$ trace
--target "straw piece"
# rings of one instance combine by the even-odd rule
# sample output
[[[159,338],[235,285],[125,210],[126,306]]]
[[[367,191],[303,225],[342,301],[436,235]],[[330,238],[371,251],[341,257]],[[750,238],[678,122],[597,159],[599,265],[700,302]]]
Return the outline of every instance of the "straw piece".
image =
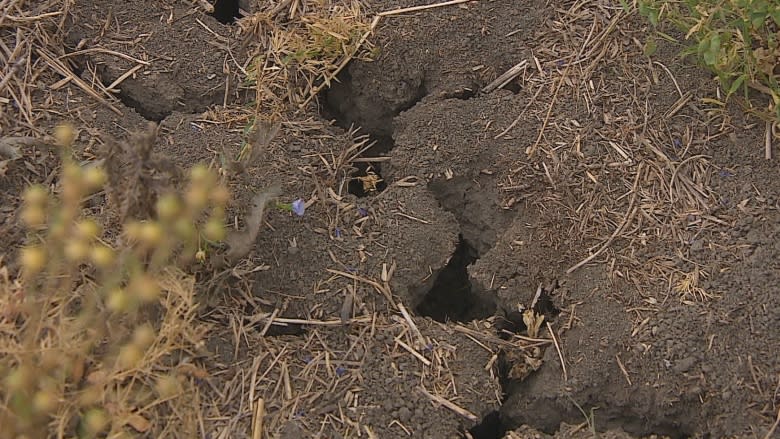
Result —
[[[421,332],[406,309],[404,305],[399,301],[396,305],[399,310],[414,334],[417,338],[420,346],[425,346],[427,343]]]
[[[525,68],[528,64],[528,60],[523,60],[512,67],[483,88],[482,91],[484,93],[489,93],[499,88],[502,88],[519,75]]]
[[[256,409],[254,413],[254,421],[252,431],[252,439],[261,439],[263,431],[263,420],[265,412],[265,404],[263,398],[259,398],[256,404]]]
[[[560,346],[558,342],[554,331],[550,323],[546,321],[546,325],[549,331],[560,360],[563,373],[564,377],[564,382],[568,382],[568,375],[564,358]]]
[[[46,63],[61,75],[69,78],[84,91],[118,115],[123,117],[123,113],[116,107],[111,104],[111,103],[101,96],[85,82],[82,79],[75,75],[66,67],[60,62],[49,55],[39,48],[35,50],[41,58],[43,58]]]
[[[381,12],[377,16],[388,16],[430,9],[447,6],[455,5],[465,3],[472,0],[453,0],[434,4],[417,6],[397,9],[389,11]]]
[[[429,366],[432,364],[431,361],[426,358],[421,354],[398,338],[396,337],[395,342],[410,353],[427,366]]]
[[[430,399],[435,402],[443,406],[457,414],[473,422],[477,422],[478,417],[469,411],[446,399],[438,395],[431,394],[427,389],[421,386],[419,388],[422,393]]]

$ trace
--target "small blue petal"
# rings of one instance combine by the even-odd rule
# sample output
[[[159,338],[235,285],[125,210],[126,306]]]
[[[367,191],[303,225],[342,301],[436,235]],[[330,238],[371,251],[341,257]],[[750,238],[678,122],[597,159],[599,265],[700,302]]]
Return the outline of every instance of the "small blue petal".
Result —
[[[296,215],[300,217],[304,215],[305,211],[305,203],[302,199],[298,199],[294,201],[293,201],[291,205],[292,210]]]
[[[674,146],[678,147],[681,146],[682,143],[680,139],[674,139],[673,142]]]
[[[734,174],[726,170],[720,170],[719,172],[719,176],[725,178],[734,176]]]
[[[337,238],[341,238],[342,234],[341,229],[337,227],[335,229],[335,235]]]
[[[364,217],[368,216],[368,212],[367,209],[360,207],[358,210],[359,214]]]
[[[341,377],[342,376],[347,372],[346,368],[342,367],[343,366],[339,366],[336,368],[336,372],[337,376]]]

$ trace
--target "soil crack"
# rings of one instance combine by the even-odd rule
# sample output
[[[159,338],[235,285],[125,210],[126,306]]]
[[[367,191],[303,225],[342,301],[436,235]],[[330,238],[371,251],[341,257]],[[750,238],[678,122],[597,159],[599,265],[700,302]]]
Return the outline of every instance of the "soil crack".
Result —
[[[472,283],[468,274],[467,267],[477,260],[476,251],[461,237],[459,244],[449,261],[436,275],[432,286],[415,309],[419,315],[429,317],[440,322],[454,321],[465,322],[484,319],[493,315],[496,309],[496,304],[492,297]]]
[[[223,24],[233,24],[240,16],[240,4],[239,0],[217,0],[214,4],[214,12],[210,15]]]

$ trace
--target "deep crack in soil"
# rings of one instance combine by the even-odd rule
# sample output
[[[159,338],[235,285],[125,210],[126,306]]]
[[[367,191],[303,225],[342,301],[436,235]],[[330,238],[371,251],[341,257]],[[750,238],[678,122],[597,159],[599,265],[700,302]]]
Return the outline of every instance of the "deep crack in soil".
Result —
[[[233,24],[240,16],[240,0],[216,0],[213,5],[214,7],[214,12],[210,15],[223,24]]]
[[[393,133],[393,120],[399,113],[412,107],[427,94],[423,81],[418,78],[401,81],[402,86],[397,89],[398,95],[390,99],[382,99],[364,89],[368,84],[355,83],[350,72],[355,63],[350,63],[335,79],[331,86],[319,94],[321,116],[329,120],[333,120],[336,125],[346,130],[359,128],[358,134],[368,134],[372,146],[361,155],[369,161],[352,164],[356,169],[349,184],[349,192],[359,198],[383,191],[387,185],[383,177],[383,163],[394,146]]]
[[[468,266],[474,263],[477,259],[476,251],[461,238],[458,246],[445,267],[433,275],[433,284],[428,291],[421,294],[422,300],[416,305],[415,309],[418,315],[429,317],[440,322],[454,321],[459,322],[469,322],[473,320],[482,320],[494,315],[496,308],[494,300],[484,291],[480,291],[471,281],[468,274]]]
[[[355,164],[356,170],[352,175],[348,190],[352,195],[362,197],[380,192],[388,186],[382,174],[384,160],[392,155],[395,144],[393,139],[395,118],[403,112],[412,109],[428,95],[424,76],[418,73],[396,80],[397,87],[390,88],[390,93],[378,93],[377,89],[388,91],[386,87],[371,87],[383,78],[369,77],[365,75],[364,63],[351,62],[338,76],[332,86],[320,93],[320,111],[323,117],[334,121],[336,125],[347,130],[359,127],[358,133],[367,133],[373,144],[363,155],[368,161]],[[445,209],[453,213],[459,222],[461,231],[460,242],[446,265],[435,272],[431,281],[416,294],[421,299],[415,304],[411,304],[418,314],[442,322],[451,321],[466,322],[488,318],[494,314],[496,307],[495,302],[490,293],[471,283],[467,268],[479,258],[479,251],[472,243],[476,242],[482,251],[487,250],[493,242],[484,242],[480,231],[487,227],[481,221],[485,218],[475,214],[479,200],[483,198],[471,180],[462,182],[453,192],[453,185],[434,182],[427,186]],[[477,95],[473,89],[460,89],[452,92],[444,92],[441,98],[467,100]],[[357,72],[358,81],[353,77],[352,70]]]

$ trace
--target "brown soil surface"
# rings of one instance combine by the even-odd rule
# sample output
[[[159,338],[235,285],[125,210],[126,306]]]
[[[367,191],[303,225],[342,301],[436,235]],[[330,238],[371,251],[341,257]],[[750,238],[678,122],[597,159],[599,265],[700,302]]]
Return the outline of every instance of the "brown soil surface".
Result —
[[[777,307],[780,251],[780,167],[764,158],[764,123],[731,104],[724,109],[712,104],[717,85],[705,71],[677,55],[682,47],[663,42],[650,58],[642,53],[648,25],[608,2],[482,0],[385,17],[371,40],[379,50],[374,62],[353,61],[319,100],[283,122],[280,134],[261,152],[259,164],[232,185],[231,223],[241,228],[253,194],[279,184],[280,202],[307,201],[303,217],[272,208],[252,253],[236,267],[223,273],[200,273],[204,320],[215,325],[200,361],[210,373],[202,388],[212,401],[200,433],[205,437],[249,437],[256,399],[265,400],[265,437],[575,438],[598,437],[765,437],[777,417],[780,403],[780,312]],[[201,161],[218,167],[221,154],[237,155],[245,139],[247,91],[240,85],[245,46],[234,25],[221,23],[184,1],[90,1],[73,7],[67,44],[73,71],[110,100],[121,116],[71,82],[55,90],[38,89],[35,133],[42,136],[61,120],[77,124],[79,158],[92,160],[103,142],[160,122],[156,152],[184,168]],[[9,244],[2,260],[10,260],[23,239],[16,215],[21,189],[30,182],[50,181],[58,161],[45,149],[0,169],[0,237]],[[551,302],[539,334],[498,332],[498,325],[532,305],[541,287]],[[366,134],[378,144],[366,152],[383,181],[379,191],[365,191],[354,175],[366,175],[365,163],[343,163],[345,153]],[[527,63],[517,78],[497,90],[483,90],[492,80],[523,60]],[[420,0],[395,0],[368,4],[368,14],[431,2]],[[27,130],[4,121],[3,137]],[[10,103],[2,117],[13,120]],[[114,90],[101,90],[121,78]]]

